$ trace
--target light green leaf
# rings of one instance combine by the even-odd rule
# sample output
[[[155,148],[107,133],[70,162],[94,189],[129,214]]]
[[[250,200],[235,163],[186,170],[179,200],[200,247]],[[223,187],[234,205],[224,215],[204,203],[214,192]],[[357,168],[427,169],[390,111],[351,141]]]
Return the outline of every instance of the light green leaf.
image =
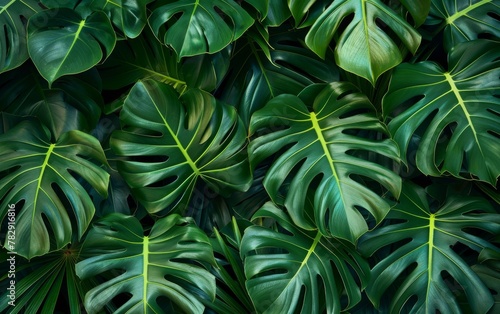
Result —
[[[338,35],[337,43],[335,49],[335,60],[340,67],[366,79],[374,85],[377,79],[381,74],[402,62],[403,56],[398,45],[390,35],[377,25],[377,20],[382,21],[402,42],[414,54],[420,43],[421,36],[415,29],[380,0],[340,0],[332,3],[314,23],[306,37],[306,43],[314,52],[323,58],[334,34]],[[354,13],[352,21],[347,25],[345,30],[339,30],[342,20]]]
[[[0,0],[0,73],[13,69],[19,66],[29,58],[26,39],[26,20],[43,9],[37,0]]]
[[[107,194],[109,175],[89,158],[106,164],[105,156],[99,143],[94,137],[79,131],[71,131],[64,134],[54,143],[50,143],[50,133],[39,124],[33,122],[24,121],[0,136],[0,185],[0,195],[4,196],[0,209],[0,217],[5,217],[9,204],[16,204],[16,250],[18,254],[29,259],[63,247],[71,241],[74,231],[79,239],[86,230],[94,214],[95,209],[90,197],[77,179],[82,179],[86,181],[103,196]]]
[[[28,50],[30,56],[41,75],[51,84],[58,78],[65,75],[79,73],[90,69],[110,54],[114,47],[116,40],[116,36],[108,18],[103,12],[95,12],[84,19],[75,11],[65,8],[45,10],[33,16],[28,24]],[[43,23],[37,22],[42,19]]]
[[[253,219],[267,217],[274,219],[286,232],[280,232],[259,226],[253,226],[246,229],[241,244],[241,255],[244,260],[245,272],[247,280],[246,286],[258,313],[338,313],[342,310],[350,308],[360,301],[361,297],[360,291],[366,284],[369,268],[367,263],[354,249],[343,244],[336,239],[324,237],[320,232],[303,230],[297,227],[286,214],[271,203],[266,203],[255,215]],[[341,305],[341,296],[347,298],[346,306]],[[362,282],[359,288],[358,281]]]
[[[429,17],[426,23],[434,29],[444,28],[444,37],[443,44],[449,53],[453,47],[460,43],[477,39],[484,35],[489,36],[493,36],[500,40],[500,24],[498,16],[500,11],[500,3],[496,0],[476,0],[464,1],[434,0],[432,3]]]
[[[425,174],[439,176],[448,173],[461,178],[477,178],[494,186],[500,173],[500,163],[496,160],[500,153],[500,125],[498,121],[498,112],[500,112],[500,100],[496,95],[500,87],[500,46],[493,41],[480,40],[461,44],[449,53],[448,72],[433,62],[424,62],[416,64],[403,64],[395,69],[388,91],[383,100],[384,116],[390,121],[388,125],[393,138],[399,145],[405,158],[410,152],[408,146],[413,136],[422,136],[416,155],[416,166]]]
[[[192,56],[207,53],[213,53],[221,50],[240,37],[254,22],[253,18],[233,0],[180,0],[155,7],[149,19],[150,25],[154,33],[163,43],[172,47],[177,54],[179,59],[186,56]]]
[[[285,204],[293,220],[299,227],[309,229],[318,228],[321,233],[334,236],[356,242],[359,237],[368,230],[367,224],[359,209],[366,209],[379,223],[390,209],[389,203],[370,189],[370,186],[359,183],[353,177],[358,176],[378,182],[397,198],[401,187],[401,178],[388,169],[372,161],[354,156],[354,152],[367,152],[398,161],[398,148],[391,139],[373,140],[356,133],[362,130],[382,134],[386,133],[386,129],[375,116],[373,107],[365,95],[359,93],[353,85],[346,83],[333,83],[329,85],[314,85],[305,89],[298,97],[290,95],[281,95],[268,102],[264,108],[253,114],[249,129],[252,134],[267,130],[265,134],[254,139],[249,146],[249,153],[253,168],[263,160],[284,148],[268,171],[264,180],[264,185],[272,199],[276,201],[286,180],[291,180],[285,200]],[[308,189],[314,189],[313,216],[309,215],[304,209]],[[312,106],[311,112],[306,105]]]
[[[182,211],[187,205],[196,182],[201,177],[210,187],[223,194],[234,189],[246,190],[251,185],[251,177],[245,152],[246,144],[246,133],[234,109],[218,102],[211,94],[195,89],[189,90],[180,97],[171,86],[154,81],[144,81],[136,84],[129,93],[121,113],[122,130],[114,133],[111,139],[111,146],[117,155],[131,158],[119,162],[119,171],[132,188],[135,195],[151,214],[167,208]]]
[[[498,248],[477,235],[475,231],[482,230],[497,235],[500,231],[500,218],[485,199],[458,195],[449,195],[444,203],[436,211],[432,210],[424,189],[407,182],[403,187],[400,203],[390,211],[387,217],[388,224],[367,234],[360,240],[359,247],[361,251],[369,255],[386,246],[399,243],[390,254],[384,253],[382,259],[371,270],[371,281],[367,288],[366,292],[377,308],[380,304],[380,300],[390,286],[395,285],[396,292],[390,296],[390,312],[398,313],[404,310],[416,313],[461,313],[460,307],[445,278],[450,275],[465,292],[473,313],[486,313],[493,303],[492,294],[478,276],[453,248],[456,243],[460,243],[479,253],[485,247],[499,252]],[[413,303],[406,304],[412,296],[416,296]]]
[[[97,313],[115,297],[126,292],[131,296],[123,302],[114,313],[165,313],[165,308],[159,297],[166,297],[185,313],[203,313],[204,307],[192,292],[194,287],[200,289],[212,298],[215,298],[215,278],[202,265],[215,263],[209,240],[205,233],[195,225],[191,218],[183,218],[176,214],[157,220],[147,237],[141,224],[135,217],[118,214],[111,214],[98,221],[90,231],[84,243],[85,250],[95,255],[76,264],[76,274],[83,279],[114,270],[125,270],[122,274],[102,283],[88,292],[85,298],[85,307],[89,313]]]

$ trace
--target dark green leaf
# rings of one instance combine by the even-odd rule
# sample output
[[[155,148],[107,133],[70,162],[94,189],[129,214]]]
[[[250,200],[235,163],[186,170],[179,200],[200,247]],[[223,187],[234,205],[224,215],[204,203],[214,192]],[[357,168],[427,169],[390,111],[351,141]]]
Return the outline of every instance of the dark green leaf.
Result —
[[[91,313],[98,312],[115,297],[127,292],[131,296],[120,305],[115,313],[163,313],[164,309],[161,305],[160,297],[165,297],[178,306],[186,313],[203,313],[204,305],[189,291],[196,286],[213,299],[215,295],[215,279],[201,264],[207,263],[214,264],[212,249],[208,237],[188,218],[183,218],[176,214],[160,219],[155,223],[148,236],[144,235],[143,227],[135,217],[118,214],[111,214],[98,221],[90,231],[84,243],[85,250],[95,255],[76,264],[76,273],[82,280],[108,271],[121,270],[126,272],[99,285],[88,292],[85,298],[85,307]]]
[[[77,12],[65,8],[45,10],[32,16],[28,25],[28,48],[30,56],[41,75],[49,82],[49,86],[58,78],[65,75],[78,73],[88,70],[110,54],[115,46],[116,38],[113,28],[107,16],[101,12],[96,12],[83,19]]]
[[[61,135],[55,144],[50,142],[50,133],[39,124],[28,121],[24,121],[0,136],[0,190],[3,200],[0,204],[0,217],[5,217],[9,204],[16,204],[16,241],[19,245],[15,247],[18,254],[29,259],[63,247],[70,242],[74,231],[79,239],[86,230],[94,214],[95,209],[88,194],[75,177],[85,180],[102,195],[106,196],[109,176],[104,170],[88,159],[92,159],[102,163],[107,163],[99,142],[94,137],[79,131],[71,131]]]
[[[477,178],[495,185],[500,172],[500,165],[496,157],[500,155],[500,125],[498,121],[498,112],[500,112],[500,100],[497,95],[500,88],[500,44],[490,41],[481,40],[459,45],[449,54],[448,71],[433,62],[424,62],[416,64],[403,64],[395,70],[387,93],[383,100],[384,116],[391,119],[388,125],[394,139],[399,145],[405,157],[412,152],[408,151],[408,145],[414,134],[423,133],[416,155],[416,164],[422,172],[429,175],[440,176],[445,173],[464,178]]]
[[[202,178],[215,192],[223,192],[229,189],[246,190],[252,181],[245,152],[246,133],[233,108],[219,103],[213,96],[203,91],[191,89],[180,97],[171,86],[154,81],[145,81],[135,84],[125,102],[121,115],[122,130],[114,133],[111,140],[111,145],[117,156],[136,157],[137,161],[131,160],[119,161],[119,171],[132,188],[139,201],[152,213],[167,209],[184,210],[190,198],[197,179]]]

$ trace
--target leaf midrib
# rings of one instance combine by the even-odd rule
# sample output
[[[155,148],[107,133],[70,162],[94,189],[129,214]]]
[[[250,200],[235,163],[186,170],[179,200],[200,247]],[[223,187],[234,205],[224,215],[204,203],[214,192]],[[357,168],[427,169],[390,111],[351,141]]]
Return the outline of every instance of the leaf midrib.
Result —
[[[466,16],[469,12],[474,10],[479,7],[487,3],[491,2],[491,0],[484,0],[472,5],[470,5],[466,8],[464,10],[455,12],[454,14],[446,18],[446,23],[450,25],[457,19],[463,16]]]
[[[32,215],[31,218],[31,225],[34,225],[37,203],[39,192],[41,189],[41,185],[42,183],[45,170],[48,166],[48,162],[55,146],[56,145],[52,143],[48,148],[47,152],[46,152],[44,160],[42,164],[39,176],[37,180],[37,185],[34,198]]]

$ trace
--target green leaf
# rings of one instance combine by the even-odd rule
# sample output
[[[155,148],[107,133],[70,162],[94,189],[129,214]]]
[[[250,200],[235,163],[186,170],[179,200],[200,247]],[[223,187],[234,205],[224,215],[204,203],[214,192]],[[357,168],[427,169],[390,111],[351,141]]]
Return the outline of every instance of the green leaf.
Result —
[[[269,26],[275,26],[273,27],[279,26],[288,19],[292,15],[287,5],[287,0],[273,0],[269,1],[267,14],[266,18],[263,22],[264,25]]]
[[[177,90],[181,93],[186,89],[186,82],[182,80],[182,75],[180,70],[180,66],[177,62],[175,53],[170,49],[159,42],[150,31],[145,30],[140,36],[134,39],[118,41],[116,47],[113,52],[109,57],[99,68],[99,72],[103,79],[103,88],[115,90],[134,84],[139,80],[151,79],[172,85]]]
[[[347,309],[355,305],[361,298],[360,289],[365,287],[369,270],[368,264],[354,249],[343,244],[335,239],[324,237],[320,232],[303,230],[297,227],[286,214],[271,203],[267,203],[256,214],[253,218],[271,217],[286,231],[280,232],[259,226],[253,226],[246,229],[241,244],[241,254],[244,262],[247,281],[246,286],[256,308],[259,313],[331,313],[338,313],[343,309]],[[346,306],[341,305],[341,297],[348,297]]]
[[[180,0],[155,7],[149,19],[150,25],[154,33],[163,43],[172,47],[177,54],[179,59],[186,56],[192,56],[207,53],[213,53],[221,50],[240,37],[254,22],[253,18],[233,0]]]
[[[416,313],[461,313],[459,306],[443,274],[451,276],[465,292],[473,313],[486,313],[493,303],[493,297],[488,289],[473,270],[452,248],[457,242],[479,253],[484,247],[499,251],[495,246],[477,235],[477,229],[495,234],[500,233],[500,218],[485,199],[458,195],[449,195],[444,203],[436,211],[432,210],[424,189],[407,182],[403,187],[400,203],[390,211],[386,219],[390,223],[369,233],[360,240],[359,247],[361,251],[369,255],[386,246],[399,243],[390,254],[384,254],[383,259],[374,266],[371,272],[371,281],[366,292],[377,308],[381,298],[391,285],[396,284],[396,292],[391,295],[391,305],[390,312],[401,312],[404,308]],[[406,304],[413,295],[418,298],[414,303]]]
[[[285,181],[288,177],[292,180],[284,202],[293,220],[299,227],[308,229],[319,228],[321,233],[338,237],[354,242],[369,229],[360,209],[367,210],[379,223],[390,209],[390,204],[367,186],[356,181],[352,177],[359,176],[379,183],[397,198],[401,187],[401,178],[386,168],[374,162],[354,156],[353,152],[366,152],[399,161],[397,145],[391,139],[373,140],[353,132],[359,130],[381,134],[387,133],[385,128],[374,115],[374,109],[369,100],[352,85],[347,83],[332,83],[328,85],[314,85],[304,90],[298,97],[290,95],[281,95],[268,102],[264,108],[256,112],[252,117],[250,128],[252,134],[270,127],[270,132],[253,140],[248,148],[253,168],[266,158],[285,148],[277,157],[265,177],[264,184],[272,200],[276,200]],[[312,218],[304,209],[308,189],[314,189],[314,213]],[[310,112],[306,104],[313,107]]]
[[[431,5],[432,0],[399,0],[402,4],[408,11],[411,15],[415,23],[415,26],[419,26],[423,24],[425,21],[429,13]]]
[[[230,68],[227,76],[220,89],[222,100],[235,106],[244,123],[248,125],[251,115],[257,110],[263,107],[267,101],[281,94],[297,94],[305,87],[315,82],[330,82],[338,80],[338,70],[333,62],[320,60],[316,55],[308,50],[298,39],[305,34],[301,31],[291,32],[284,28],[272,29],[269,39],[261,38],[257,35],[250,37],[246,36],[236,43],[236,48],[232,56],[231,62],[239,66]],[[272,49],[268,48],[264,40],[269,40]],[[303,68],[307,64],[307,71]]]
[[[215,294],[215,279],[202,265],[208,263],[214,265],[213,254],[208,237],[188,218],[182,218],[177,213],[156,221],[148,236],[145,237],[142,225],[135,217],[118,214],[111,214],[98,221],[90,231],[84,243],[87,250],[95,255],[76,264],[76,273],[82,280],[108,271],[123,270],[123,273],[99,285],[88,292],[85,298],[85,307],[91,314],[99,311],[114,298],[124,293],[131,295],[118,308],[115,313],[164,313],[161,297],[165,297],[178,306],[186,313],[203,313],[204,305],[190,292],[194,286],[214,298]]]
[[[251,177],[245,152],[246,144],[246,133],[234,109],[220,103],[210,94],[199,90],[191,89],[180,97],[171,86],[154,81],[144,81],[136,84],[129,93],[121,113],[122,131],[116,131],[111,137],[111,146],[117,155],[131,158],[119,162],[119,171],[132,188],[137,198],[151,214],[170,207],[171,210],[183,210],[187,205],[196,182],[199,177],[209,184],[216,192],[227,192],[233,189],[245,190],[251,185]]]
[[[381,74],[402,62],[403,56],[394,38],[377,25],[376,21],[381,20],[389,30],[395,34],[411,52],[415,53],[420,43],[421,36],[415,29],[380,0],[339,0],[330,5],[314,23],[306,37],[306,43],[314,52],[323,57],[335,33],[339,35],[335,49],[335,59],[339,67],[367,79],[373,86]],[[344,31],[338,29],[342,21],[353,14],[354,16]]]
[[[107,15],[113,24],[129,38],[136,38],[142,31],[147,22],[146,5],[152,2],[154,0],[115,0],[111,1],[105,0],[86,0],[79,4],[79,6],[85,6],[94,11],[102,11]]]
[[[103,105],[103,100],[101,94],[101,80],[96,70],[90,71],[81,74],[62,78],[49,87],[47,83],[40,75],[31,62],[27,62],[16,71],[5,73],[0,84],[0,92],[2,99],[0,106],[0,111],[6,112],[22,116],[28,115],[35,116],[50,130],[55,139],[59,138],[65,132],[76,129],[89,132],[95,127]]]
[[[25,21],[42,9],[38,1],[34,0],[2,0],[0,3],[0,29],[2,30],[0,33],[0,73],[2,73],[15,68],[24,63],[29,58],[26,39],[26,23]]]
[[[99,143],[94,137],[79,131],[71,131],[64,134],[54,143],[50,143],[50,133],[39,124],[25,121],[0,136],[0,172],[3,176],[0,180],[0,195],[4,196],[0,206],[0,217],[5,217],[9,204],[16,204],[16,243],[22,244],[15,247],[18,254],[29,259],[35,256],[43,255],[51,250],[60,249],[70,242],[74,228],[79,239],[84,234],[94,214],[95,209],[87,192],[78,181],[77,178],[85,180],[102,195],[106,195],[109,175],[89,158],[106,164],[105,156]]]
[[[453,47],[460,43],[477,39],[484,35],[495,37],[500,40],[500,28],[498,15],[500,8],[500,4],[495,0],[446,1],[442,0],[433,0],[428,20],[426,24],[430,25],[433,29],[439,29],[444,28],[444,36],[443,43],[446,50],[450,52]]]
[[[45,10],[33,16],[28,24],[28,50],[30,56],[41,75],[49,82],[49,86],[61,76],[83,72],[93,67],[105,57],[109,56],[115,45],[116,36],[108,18],[103,12],[96,12],[83,19],[79,14],[72,10],[64,8]],[[42,19],[43,23],[37,22]]]
[[[448,72],[433,62],[424,62],[416,64],[403,64],[396,69],[391,80],[388,93],[384,96],[383,103],[384,116],[391,119],[388,125],[394,139],[399,145],[402,151],[402,155],[406,156],[412,152],[408,151],[408,145],[413,136],[423,132],[422,139],[416,153],[416,165],[424,174],[438,176],[448,173],[461,178],[477,178],[495,185],[500,172],[500,164],[495,157],[500,155],[498,112],[500,112],[500,100],[496,95],[500,85],[498,78],[500,74],[500,48],[497,43],[484,40],[479,40],[474,42],[464,43],[453,49],[448,58]]]

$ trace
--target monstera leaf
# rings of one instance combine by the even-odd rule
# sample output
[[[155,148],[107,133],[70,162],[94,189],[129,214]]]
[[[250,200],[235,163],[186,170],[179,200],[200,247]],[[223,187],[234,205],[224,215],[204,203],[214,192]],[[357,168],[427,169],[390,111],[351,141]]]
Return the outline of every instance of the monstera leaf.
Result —
[[[90,197],[75,176],[86,181],[102,195],[106,195],[109,176],[104,170],[88,159],[92,159],[105,164],[106,160],[99,142],[93,137],[80,131],[71,131],[61,135],[56,143],[50,143],[50,133],[39,124],[25,121],[0,136],[0,195],[4,196],[1,203],[0,216],[4,218],[9,204],[16,204],[16,250],[18,254],[29,259],[46,253],[54,249],[60,249],[71,241],[74,227],[78,238],[82,236],[94,215],[95,210]]]
[[[164,44],[169,45],[174,49],[177,54],[179,59],[186,56],[192,56],[207,53],[213,53],[221,50],[238,38],[253,24],[254,20],[245,10],[232,0],[179,0],[154,8],[149,20],[152,29],[155,34]]]
[[[48,84],[40,75],[31,62],[27,62],[17,70],[3,74],[3,79],[0,83],[0,92],[2,99],[0,106],[0,111],[23,116],[28,115],[37,117],[51,132],[56,139],[65,132],[76,129],[84,131],[90,131],[96,126],[103,102],[101,94],[101,80],[95,69],[78,75],[64,77],[55,82],[50,89]]]
[[[499,14],[500,4],[495,0],[478,0],[464,1],[434,0],[432,4],[430,13],[426,23],[434,29],[440,29],[439,26],[444,27],[444,37],[443,44],[448,52],[459,43],[477,39],[484,35],[500,38]]]
[[[85,18],[73,10],[64,8],[46,10],[36,14],[30,20],[28,27],[28,48],[30,56],[41,75],[49,82],[49,86],[58,78],[65,75],[79,73],[90,69],[111,53],[115,45],[116,36],[108,18],[103,12],[96,12]]]
[[[38,1],[34,0],[11,0],[0,2],[0,29],[2,30],[0,33],[0,73],[16,68],[28,59],[28,54],[26,38],[26,21],[33,15],[42,10],[42,8]]]
[[[355,131],[360,130],[383,133],[387,132],[373,113],[374,109],[368,99],[349,83],[333,83],[329,85],[314,85],[305,89],[298,97],[290,95],[281,95],[273,99],[253,115],[250,126],[251,133],[271,128],[271,132],[252,141],[249,147],[251,162],[254,167],[264,159],[284,149],[268,171],[264,180],[264,185],[272,199],[276,200],[287,177],[291,177],[291,182],[284,202],[292,218],[298,226],[308,229],[318,228],[324,235],[332,235],[354,242],[369,229],[359,208],[369,211],[378,223],[385,215],[390,207],[389,203],[365,185],[359,183],[353,177],[358,176],[378,182],[395,196],[399,195],[401,180],[395,173],[374,162],[356,157],[352,153],[356,151],[364,151],[398,161],[398,148],[392,140],[373,140],[357,135]],[[315,188],[312,220],[304,209],[306,197],[306,193],[309,188]],[[312,112],[305,104],[312,105]],[[319,181],[318,186],[314,185],[313,181]]]
[[[241,244],[241,254],[244,259],[245,273],[247,280],[246,286],[258,313],[292,313],[296,312],[307,313],[339,313],[341,309],[347,309],[355,305],[361,298],[359,282],[364,289],[369,271],[368,264],[355,250],[344,245],[337,240],[324,237],[320,232],[303,230],[297,227],[286,214],[271,203],[267,203],[255,214],[254,218],[271,217],[287,232],[283,233],[259,226],[253,226],[246,229]],[[347,298],[347,303],[342,306],[340,298],[344,293]]]
[[[391,297],[391,312],[404,312],[403,307],[415,313],[461,313],[460,308],[446,278],[450,275],[465,292],[473,313],[486,313],[493,303],[492,294],[469,265],[454,251],[453,246],[458,243],[478,252],[485,248],[500,251],[497,247],[477,235],[478,230],[486,231],[495,234],[500,233],[500,218],[485,199],[453,194],[448,196],[445,202],[436,210],[432,210],[424,189],[409,183],[405,183],[400,202],[385,218],[391,223],[367,234],[359,243],[359,249],[369,255],[386,246],[405,241],[388,255],[384,254],[383,259],[375,265],[371,272],[371,281],[366,290],[368,295],[377,308],[382,297],[390,285],[396,284],[396,291]],[[405,304],[411,299],[410,304]],[[416,300],[411,296],[417,296]]]
[[[332,3],[314,23],[306,37],[306,42],[309,47],[320,56],[323,57],[335,33],[339,35],[335,49],[335,60],[340,67],[366,79],[374,85],[378,77],[384,72],[396,66],[402,62],[403,56],[397,44],[384,29],[376,24],[378,19],[396,35],[411,52],[415,53],[420,43],[421,37],[418,32],[380,0],[339,0]],[[355,15],[342,33],[338,34],[338,29],[342,21],[351,14]]]
[[[395,70],[388,91],[383,100],[383,107],[385,118],[392,118],[388,125],[393,137],[398,143],[404,157],[409,153],[408,145],[414,135],[422,136],[416,155],[416,166],[427,175],[439,176],[447,172],[458,177],[472,177],[495,185],[500,172],[500,164],[495,157],[500,155],[500,127],[497,114],[500,110],[500,100],[497,96],[500,85],[498,78],[500,74],[500,48],[497,43],[483,40],[460,44],[449,55],[448,72],[433,62],[424,62],[416,64],[403,64]],[[424,132],[419,135],[419,128]]]
[[[129,38],[135,38],[140,34],[147,22],[146,5],[154,0],[116,0],[112,1],[100,0],[86,0],[78,5],[87,7],[94,11],[101,11],[107,14],[113,24]]]
[[[196,182],[199,176],[219,193],[228,188],[244,190],[250,186],[251,180],[248,163],[244,152],[246,145],[246,133],[233,108],[217,102],[213,96],[200,90],[189,90],[179,98],[179,94],[169,85],[153,81],[139,82],[132,88],[121,112],[122,130],[114,133],[111,139],[111,146],[118,156],[130,157],[129,160],[118,161],[119,171],[132,188],[136,196],[149,212],[154,213],[166,208],[182,210],[186,207]]]
[[[148,236],[144,236],[144,231],[139,221],[133,217],[116,213],[107,216],[96,223],[90,231],[84,243],[87,252],[95,255],[76,264],[76,273],[82,279],[88,278],[110,271],[125,271],[118,276],[99,285],[88,292],[85,298],[85,307],[89,313],[97,313],[114,298],[125,293],[130,294],[118,308],[115,313],[165,313],[167,306],[162,298],[167,298],[185,313],[203,313],[204,306],[192,293],[192,289],[196,287],[213,298],[215,297],[215,278],[203,267],[197,264],[215,264],[213,254],[208,237],[188,218],[182,218],[177,213],[156,221]]]

